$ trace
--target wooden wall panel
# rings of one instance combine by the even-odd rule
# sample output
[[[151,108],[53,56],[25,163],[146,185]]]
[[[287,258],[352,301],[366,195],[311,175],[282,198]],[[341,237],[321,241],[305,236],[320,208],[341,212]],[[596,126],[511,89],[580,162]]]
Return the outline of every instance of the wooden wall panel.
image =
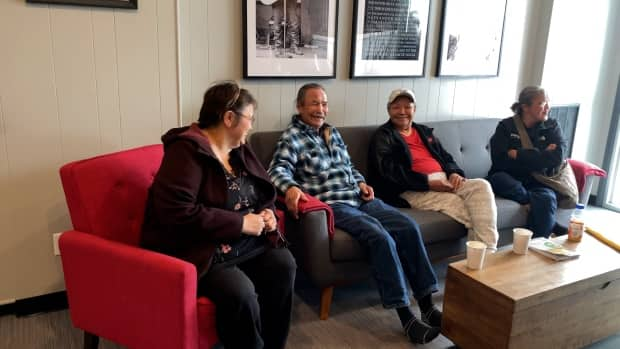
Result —
[[[0,304],[6,300],[27,298],[64,289],[60,258],[53,255],[52,234],[71,228],[58,173],[59,167],[66,162],[128,147],[159,142],[162,131],[178,124],[178,90],[176,66],[176,0],[142,1],[138,10],[124,10],[37,4],[28,4],[24,1],[13,0],[0,2],[0,152],[0,247]]]
[[[208,23],[208,40],[209,44],[208,49],[210,80],[214,81],[230,79],[235,79],[242,75],[242,15],[241,1],[226,1],[208,0],[208,4],[207,17],[203,19]]]
[[[260,83],[258,89],[258,94],[253,96],[258,100],[259,106],[259,111],[260,115],[256,115],[258,119],[254,126],[255,129],[266,130],[276,130],[282,128],[280,117],[281,113],[281,85]]]
[[[92,18],[90,14],[74,7],[63,7],[50,9],[50,25],[52,36],[52,56],[53,70],[56,86],[56,95],[58,106],[58,121],[62,135],[61,143],[64,158],[73,159],[83,158],[97,153],[100,148],[101,138],[99,131],[97,100],[97,91],[93,42]]]
[[[209,57],[210,39],[209,41],[208,14],[208,2],[201,0],[190,0],[179,4],[190,8],[189,26],[191,31],[188,34],[190,42],[191,55],[189,55],[189,76],[185,76],[190,80],[190,93],[192,97],[191,108],[191,112],[186,123],[198,120],[200,108],[203,100],[203,96],[212,79],[209,75],[209,71],[211,64]]]
[[[162,134],[170,128],[178,126],[180,122],[178,95],[178,67],[177,60],[178,56],[177,43],[177,5],[175,0],[157,0],[157,51],[158,57],[157,66],[158,78],[160,118],[161,118],[160,134]]]
[[[136,12],[129,10],[115,10],[115,19],[117,38],[117,51],[119,86],[119,95],[121,118],[121,130],[123,147],[133,147],[151,143],[158,141],[162,128],[160,109],[160,96],[158,66],[157,3],[153,1],[141,1],[138,16]]]
[[[360,83],[366,83],[366,88],[365,99],[359,102],[361,105],[365,107],[365,109],[362,114],[364,114],[365,118],[359,120],[364,120],[366,121],[361,123],[367,125],[379,124],[378,109],[378,105],[380,104],[379,97],[379,81],[374,79],[372,80],[361,80]]]
[[[91,9],[95,78],[97,94],[98,124],[101,139],[100,152],[107,152],[116,151],[122,149],[122,137],[121,139],[118,69],[117,59],[116,32],[114,10],[102,8],[100,9]]]

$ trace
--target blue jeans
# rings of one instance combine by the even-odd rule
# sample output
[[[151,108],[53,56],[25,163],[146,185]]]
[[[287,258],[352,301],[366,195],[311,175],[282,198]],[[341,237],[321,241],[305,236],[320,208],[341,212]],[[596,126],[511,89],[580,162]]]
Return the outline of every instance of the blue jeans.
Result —
[[[379,199],[363,203],[360,208],[338,203],[329,205],[333,208],[336,227],[347,232],[361,244],[369,254],[372,273],[377,284],[384,308],[393,308],[406,306],[410,304],[408,288],[406,283],[405,275],[413,291],[414,297],[418,300],[437,291],[437,278],[431,265],[416,222]]]
[[[517,180],[509,174],[505,172],[496,172],[487,178],[496,194],[507,199],[515,201],[521,204],[530,204],[530,208],[527,220],[527,227],[534,232],[533,237],[549,237],[555,224],[555,218],[557,207],[557,200],[555,192],[553,190],[534,180],[524,183]]]

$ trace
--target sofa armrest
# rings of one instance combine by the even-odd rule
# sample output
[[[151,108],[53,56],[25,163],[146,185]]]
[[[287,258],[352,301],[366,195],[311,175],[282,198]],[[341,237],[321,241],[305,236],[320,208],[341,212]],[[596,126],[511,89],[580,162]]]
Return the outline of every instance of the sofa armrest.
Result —
[[[314,211],[309,213],[300,214],[299,219],[295,219],[287,213],[287,217],[285,221],[286,226],[287,238],[290,244],[289,247],[299,263],[307,273],[313,273],[313,271],[320,271],[324,263],[331,261],[330,250],[330,239],[328,231],[327,215],[325,211]]]
[[[343,262],[333,262],[331,256],[331,245],[333,241],[328,232],[328,220],[326,211],[321,210],[301,214],[297,220],[289,216],[285,219],[287,236],[290,243],[289,247],[294,255],[299,266],[304,273],[308,275],[312,282],[321,289],[326,287],[349,283],[357,280],[361,280],[369,276],[369,269],[365,260],[358,260]]]
[[[129,347],[172,347],[195,348],[198,341],[198,331],[196,301],[197,276],[194,265],[176,258],[137,247],[109,240],[94,235],[72,230],[62,234],[59,243],[71,317],[75,326],[97,335],[113,340]]]

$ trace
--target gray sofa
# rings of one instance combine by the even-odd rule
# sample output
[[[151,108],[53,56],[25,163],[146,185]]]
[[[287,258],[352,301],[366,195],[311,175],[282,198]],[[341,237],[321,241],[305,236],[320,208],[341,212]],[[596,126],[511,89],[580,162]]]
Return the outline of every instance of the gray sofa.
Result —
[[[369,277],[369,272],[363,248],[344,231],[337,229],[332,240],[328,237],[325,213],[320,211],[306,214],[298,220],[286,219],[286,234],[291,243],[291,249],[301,269],[321,291],[321,304],[320,315],[321,319],[327,319],[334,286],[351,283]],[[434,128],[435,134],[450,153],[469,178],[485,177],[491,164],[488,142],[500,119],[473,119],[430,122],[424,124]],[[400,209],[405,213],[413,217],[419,225],[431,260],[436,261],[464,253],[467,234],[465,227],[442,213],[412,209]],[[361,127],[339,127],[355,167],[363,174],[367,174],[368,141],[378,126],[363,126]],[[524,226],[526,222],[527,208],[513,201],[497,198],[498,218],[498,228],[500,236],[500,245],[511,244],[513,227]],[[248,140],[262,163],[267,169],[281,131],[253,133]],[[558,221],[565,227],[570,214],[570,210],[558,210]]]

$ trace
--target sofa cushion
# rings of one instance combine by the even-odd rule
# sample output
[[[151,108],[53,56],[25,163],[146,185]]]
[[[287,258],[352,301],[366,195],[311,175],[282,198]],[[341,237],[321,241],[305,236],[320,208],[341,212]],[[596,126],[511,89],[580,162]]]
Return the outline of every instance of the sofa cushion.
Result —
[[[521,205],[519,203],[499,197],[496,197],[497,213],[497,225],[499,230],[516,227],[524,227],[526,224],[527,210],[528,210],[527,206]]]
[[[467,235],[467,231],[463,226],[441,212],[425,211],[403,207],[400,211],[413,217],[418,224],[422,233],[423,240],[426,245],[448,240],[456,240]],[[330,253],[332,260],[341,262],[346,261],[359,260],[365,258],[365,253],[360,244],[347,233],[340,229],[335,229],[335,233],[330,245]]]

